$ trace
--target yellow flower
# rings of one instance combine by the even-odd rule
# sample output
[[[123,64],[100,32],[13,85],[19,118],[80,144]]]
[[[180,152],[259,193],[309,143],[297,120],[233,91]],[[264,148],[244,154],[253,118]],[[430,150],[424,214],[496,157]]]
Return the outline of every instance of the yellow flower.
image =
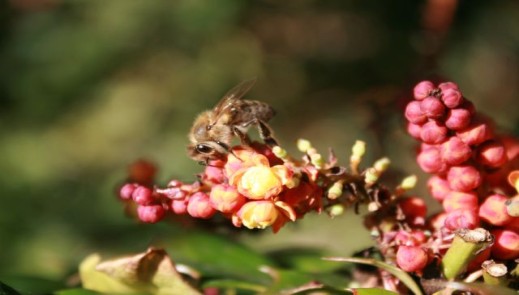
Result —
[[[274,203],[269,201],[251,201],[243,205],[238,212],[237,215],[241,222],[244,226],[250,229],[257,228],[263,229],[273,224],[279,216],[279,212]]]
[[[259,165],[245,168],[239,170],[232,175],[229,181],[230,184],[236,186],[239,193],[247,197],[247,198],[256,200],[267,199],[277,195],[283,190],[284,185],[291,187],[295,186],[296,181],[294,181],[292,173],[284,165],[277,165],[273,167],[269,167],[268,165],[263,165]]]

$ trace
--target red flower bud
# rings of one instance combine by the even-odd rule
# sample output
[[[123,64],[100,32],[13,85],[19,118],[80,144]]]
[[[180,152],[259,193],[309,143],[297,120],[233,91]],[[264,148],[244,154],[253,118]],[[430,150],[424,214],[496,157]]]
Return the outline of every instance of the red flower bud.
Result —
[[[479,224],[479,219],[475,211],[473,210],[458,209],[447,213],[444,224],[445,228],[450,229],[448,230],[454,231],[460,229],[472,229],[476,228]]]
[[[415,86],[413,91],[414,97],[417,100],[421,100],[429,96],[431,92],[435,89],[434,84],[430,81],[421,81]]]
[[[425,143],[432,144],[438,144],[444,142],[447,136],[447,133],[448,129],[444,126],[440,125],[437,121],[429,121],[422,126],[421,134],[421,138]]]
[[[444,115],[445,111],[445,107],[441,101],[437,98],[432,96],[426,98],[420,102],[420,107],[423,114],[429,118],[434,119],[438,119],[442,117]]]
[[[466,128],[462,130],[457,132],[458,137],[463,141],[469,145],[477,145],[482,143],[492,137],[492,133],[489,125],[484,123],[473,123]]]
[[[443,91],[446,91],[450,89],[453,90],[459,90],[459,87],[456,83],[452,82],[443,82],[438,85],[438,88]]]
[[[426,213],[427,207],[424,200],[418,197],[409,197],[407,198],[402,198],[399,203],[398,203],[400,207],[408,222],[413,224],[418,222],[423,224]]]
[[[497,167],[501,166],[508,160],[507,157],[505,148],[503,144],[499,142],[493,141],[483,143],[478,149],[477,154],[477,161],[480,163],[490,167]]]
[[[131,183],[127,183],[121,187],[119,194],[119,197],[123,200],[128,200],[132,198],[132,195],[137,186],[136,184]]]
[[[498,229],[491,232],[495,238],[494,244],[492,247],[492,256],[497,259],[509,260],[519,258],[519,233],[513,231],[507,230]]]
[[[215,166],[209,165],[211,166],[206,166],[205,169],[204,173],[202,174],[202,178],[213,183],[220,183],[224,182],[226,178],[225,177],[224,172],[222,167]]]
[[[505,202],[509,199],[506,196],[495,194],[491,195],[484,200],[479,209],[479,215],[481,219],[493,225],[499,226],[503,226],[512,221],[513,217],[508,214],[506,208]]]
[[[394,239],[397,245],[414,246],[418,246],[426,242],[427,238],[423,231],[418,230],[410,232],[404,230],[400,230],[396,235]]]
[[[440,151],[436,148],[431,148],[429,149],[423,150],[418,154],[417,158],[417,162],[422,170],[428,173],[441,173],[446,171],[447,165],[442,161]]]
[[[428,260],[428,256],[425,250],[418,246],[400,246],[397,251],[396,258],[398,266],[403,270],[407,272],[412,272],[421,271],[427,264]]]
[[[455,191],[467,192],[475,189],[480,186],[481,182],[481,176],[478,170],[473,166],[467,165],[462,166],[454,166],[449,169],[447,173],[447,179],[449,183],[450,188]]]
[[[444,162],[450,165],[457,165],[461,164],[469,159],[472,155],[472,151],[470,147],[455,135],[448,140],[441,145],[441,155]]]
[[[408,122],[407,127],[407,132],[414,138],[418,140],[421,140],[421,126],[417,124],[415,124]]]
[[[416,101],[412,101],[407,104],[405,111],[405,116],[408,121],[415,124],[422,124],[426,122],[427,121],[427,117],[425,115],[422,111],[420,106],[420,102]]]
[[[469,110],[461,108],[456,108],[458,109],[452,109],[447,112],[447,116],[445,122],[446,127],[450,129],[455,131],[459,131],[462,130],[470,125],[472,116]]]
[[[448,181],[443,178],[439,176],[431,176],[427,182],[427,186],[433,198],[441,202],[442,202],[447,194],[451,191],[449,185]]]
[[[164,208],[160,205],[139,205],[137,209],[137,213],[139,220],[140,220],[147,223],[155,223],[161,220],[164,216],[165,212]]]
[[[452,109],[457,107],[463,102],[463,98],[461,93],[459,90],[451,88],[447,88],[449,89],[442,90],[442,100],[445,105],[447,107]]]
[[[140,205],[147,205],[151,203],[154,200],[152,195],[153,193],[151,189],[144,186],[139,186],[133,191],[132,196],[134,202]]]
[[[478,199],[477,195],[473,192],[464,192],[452,191],[447,194],[442,204],[445,211],[448,213],[459,209],[475,211],[478,209]]]
[[[172,200],[171,203],[171,209],[174,213],[179,215],[187,213],[187,201],[185,200]]]
[[[188,202],[187,211],[192,217],[207,219],[213,216],[216,211],[211,205],[209,198],[206,194],[201,192],[197,192],[190,197]]]
[[[133,182],[140,184],[146,185],[150,185],[153,181],[157,171],[157,169],[155,165],[149,161],[142,159],[131,164],[129,168],[129,179]]]

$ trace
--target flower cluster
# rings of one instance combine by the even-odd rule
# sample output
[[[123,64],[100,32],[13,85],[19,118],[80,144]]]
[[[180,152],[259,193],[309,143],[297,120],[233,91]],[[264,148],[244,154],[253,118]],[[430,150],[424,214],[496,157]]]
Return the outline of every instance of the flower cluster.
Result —
[[[142,222],[154,223],[159,221],[168,214],[188,214],[193,217],[207,219],[218,213],[231,219],[233,224],[238,227],[242,225],[250,229],[272,227],[274,231],[278,231],[286,222],[295,220],[302,217],[306,213],[313,210],[320,211],[322,207],[321,201],[322,189],[316,184],[318,168],[312,164],[309,155],[307,161],[296,162],[282,156],[285,152],[279,147],[274,148],[278,155],[274,154],[271,148],[263,144],[255,143],[250,147],[240,146],[233,148],[224,161],[218,160],[210,162],[194,183],[186,183],[176,180],[171,180],[165,189],[131,180],[121,187],[119,195],[122,200],[135,203],[137,207],[137,216]]]
[[[506,181],[508,176],[517,174],[515,170],[519,169],[519,141],[513,138],[497,135],[491,121],[477,113],[472,103],[464,97],[456,84],[451,82],[435,85],[429,81],[422,81],[414,87],[414,99],[406,105],[405,116],[408,122],[407,130],[410,135],[421,142],[417,161],[422,170],[433,175],[428,179],[428,187],[432,196],[442,204],[443,212],[431,217],[430,224],[434,238],[438,242],[437,253],[443,253],[440,249],[448,247],[451,243],[446,237],[457,230],[483,227],[492,233],[495,240],[491,250],[483,251],[479,263],[489,257],[499,260],[511,260],[519,257],[519,217],[508,209],[515,191],[511,180],[512,187]]]

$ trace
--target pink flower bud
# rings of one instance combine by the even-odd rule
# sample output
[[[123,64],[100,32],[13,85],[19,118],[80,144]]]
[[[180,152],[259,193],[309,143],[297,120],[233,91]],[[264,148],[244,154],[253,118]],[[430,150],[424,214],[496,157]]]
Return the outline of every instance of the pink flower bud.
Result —
[[[151,203],[154,200],[152,195],[153,193],[151,189],[144,186],[139,186],[133,191],[132,196],[134,202],[140,205],[147,205]]]
[[[456,83],[452,82],[443,82],[444,83],[440,83],[438,86],[439,89],[443,91],[441,92],[445,91],[449,89],[455,90],[459,90],[459,87]]]
[[[445,228],[449,230],[454,231],[460,229],[472,229],[476,228],[479,224],[479,219],[475,211],[473,210],[458,209],[447,213],[444,224]]]
[[[422,170],[428,173],[442,173],[446,171],[447,165],[442,161],[440,151],[436,148],[429,149],[423,150],[417,155],[417,162]]]
[[[413,91],[414,97],[417,100],[421,100],[429,96],[430,94],[435,88],[434,84],[430,81],[421,81],[415,86]]]
[[[418,140],[421,140],[421,126],[417,124],[415,124],[408,122],[407,127],[407,132],[414,138]]]
[[[189,199],[187,207],[187,211],[189,215],[196,218],[200,218],[207,219],[211,217],[215,214],[216,210],[211,206],[210,201],[208,195],[202,192],[195,192]]]
[[[447,136],[448,129],[444,126],[440,125],[437,121],[429,121],[422,126],[421,134],[421,138],[423,142],[430,144],[438,144],[444,142]]]
[[[427,221],[428,226],[436,231],[440,231],[444,226],[445,220],[447,215],[445,212],[441,212],[429,217]]]
[[[460,108],[456,109],[452,109],[447,112],[447,116],[445,122],[446,127],[450,129],[455,131],[459,131],[462,130],[470,125],[472,116],[470,112],[466,109]]]
[[[420,102],[420,107],[423,114],[429,118],[434,119],[438,119],[440,118],[444,115],[445,111],[445,107],[441,101],[437,98],[432,96],[429,96]]]
[[[427,117],[425,115],[422,111],[420,106],[420,102],[416,101],[412,101],[407,104],[405,111],[405,116],[408,121],[414,124],[419,124],[419,125],[424,123],[427,121]]]
[[[441,202],[442,202],[447,194],[451,191],[447,180],[439,176],[431,176],[427,182],[427,186],[433,198]]]
[[[233,186],[226,184],[220,184],[212,187],[210,194],[210,202],[213,208],[219,211],[226,213],[230,213],[235,211],[241,207],[246,201],[246,199],[243,195],[239,194],[237,190]]]
[[[418,246],[400,246],[397,251],[396,257],[397,265],[403,270],[407,272],[413,272],[420,271],[427,265],[428,261],[428,256],[426,251],[422,248]]]
[[[457,165],[461,164],[469,159],[472,155],[472,151],[470,147],[460,139],[457,136],[451,137],[445,142],[441,145],[441,155],[444,162],[450,165]]]
[[[463,98],[461,92],[456,89],[450,88],[448,89],[442,90],[442,100],[445,105],[446,106],[451,109],[458,107],[463,101]]]
[[[462,166],[454,166],[449,169],[447,173],[447,179],[449,183],[450,188],[455,191],[467,192],[475,189],[480,186],[481,182],[481,175],[479,171],[473,166],[467,165]]]
[[[499,142],[493,141],[489,141],[482,144],[478,149],[476,158],[478,162],[487,166],[495,168],[501,166],[508,160],[507,157],[505,148],[503,144]]]
[[[404,230],[400,230],[396,235],[394,240],[397,245],[414,246],[418,246],[426,242],[427,238],[423,231],[419,230],[417,230],[410,232]]]
[[[464,192],[452,191],[446,195],[442,205],[446,213],[452,212],[459,209],[465,210],[476,211],[478,208],[478,199],[477,195],[473,192]]]
[[[515,259],[519,257],[519,233],[513,231],[507,230],[498,229],[491,232],[493,234],[495,239],[494,244],[492,247],[492,256],[497,259],[508,260]]]
[[[405,216],[407,222],[411,224],[425,224],[425,219],[427,207],[424,200],[418,197],[409,197],[407,198],[402,198],[398,203],[402,211]]]
[[[165,212],[164,208],[160,205],[139,205],[137,208],[137,213],[139,220],[140,220],[147,223],[155,223],[161,220],[164,216]]]
[[[187,201],[185,200],[172,200],[171,203],[171,209],[174,213],[179,215],[187,213]]]
[[[488,124],[484,123],[473,123],[466,128],[457,132],[458,137],[463,141],[469,145],[477,145],[482,143],[492,137],[492,133]]]
[[[491,195],[484,200],[479,209],[479,215],[481,219],[493,225],[499,226],[503,226],[512,221],[513,217],[508,214],[506,208],[505,202],[509,199],[501,194],[495,194]]]
[[[137,186],[136,184],[131,183],[127,183],[121,187],[119,194],[119,197],[123,200],[128,200],[132,198],[132,195]]]
[[[225,177],[224,173],[223,168],[215,166],[206,166],[205,169],[204,173],[202,174],[202,178],[213,183],[220,183],[224,182],[226,178]]]

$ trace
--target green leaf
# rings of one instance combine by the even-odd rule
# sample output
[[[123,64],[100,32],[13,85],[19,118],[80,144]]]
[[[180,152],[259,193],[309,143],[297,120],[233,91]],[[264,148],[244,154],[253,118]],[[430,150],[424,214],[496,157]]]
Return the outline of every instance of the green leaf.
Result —
[[[342,262],[346,262],[362,264],[374,266],[382,269],[387,271],[396,277],[410,289],[414,294],[419,295],[423,294],[420,288],[413,279],[408,273],[392,265],[388,264],[384,262],[373,259],[357,258],[331,257],[327,257],[329,258],[324,258],[325,260]]]
[[[0,295],[20,295],[20,293],[16,291],[16,290],[9,286],[1,282],[0,283]]]
[[[53,295],[96,295],[100,294],[100,293],[90,290],[78,288],[74,288],[76,289],[70,289],[58,291],[53,293]]]
[[[252,291],[258,293],[265,292],[267,289],[267,287],[262,285],[247,282],[236,280],[230,280],[222,279],[220,280],[212,280],[207,282],[203,284],[203,288],[213,287],[226,290],[241,290]]]
[[[66,287],[63,283],[43,278],[24,276],[4,275],[0,277],[0,281],[4,282],[22,294],[41,294],[50,293],[53,291],[65,288]]]
[[[377,288],[354,288],[350,290],[354,291],[353,292],[353,295],[398,295],[398,293],[397,293],[383,289]]]
[[[268,289],[268,294],[276,294],[280,293],[293,294],[306,290],[314,290],[323,288],[344,289],[349,285],[349,280],[346,278],[333,273],[317,274],[313,274],[292,270],[283,270],[271,268],[263,268],[263,270],[273,278],[273,284]]]
[[[99,255],[94,254],[86,258],[80,265],[80,276],[84,287],[93,290],[100,292],[114,294],[134,294],[147,293],[158,294],[200,295],[201,294],[183,280],[164,250],[158,249],[149,249],[147,252],[135,255],[102,262]]]
[[[324,255],[323,251],[318,249],[302,248],[288,248],[269,252],[268,255],[277,263],[284,268],[293,269],[310,273],[319,273],[336,271],[344,268],[344,266],[330,261],[326,261],[322,259]]]
[[[431,280],[422,280],[422,284],[427,293],[431,293],[436,292],[439,294],[441,290],[446,289],[461,291],[467,291],[467,292],[479,295],[491,295],[495,294],[504,295],[518,295],[517,291],[507,288],[503,286],[494,285],[490,285],[483,283],[469,283],[441,280],[433,279]]]
[[[177,262],[191,265],[199,270],[204,277],[209,277],[231,279],[244,280],[255,283],[264,284],[270,284],[271,280],[268,276],[259,270],[261,266],[272,266],[275,264],[264,256],[234,241],[219,236],[202,233],[195,233],[171,242],[166,248],[171,255]]]

